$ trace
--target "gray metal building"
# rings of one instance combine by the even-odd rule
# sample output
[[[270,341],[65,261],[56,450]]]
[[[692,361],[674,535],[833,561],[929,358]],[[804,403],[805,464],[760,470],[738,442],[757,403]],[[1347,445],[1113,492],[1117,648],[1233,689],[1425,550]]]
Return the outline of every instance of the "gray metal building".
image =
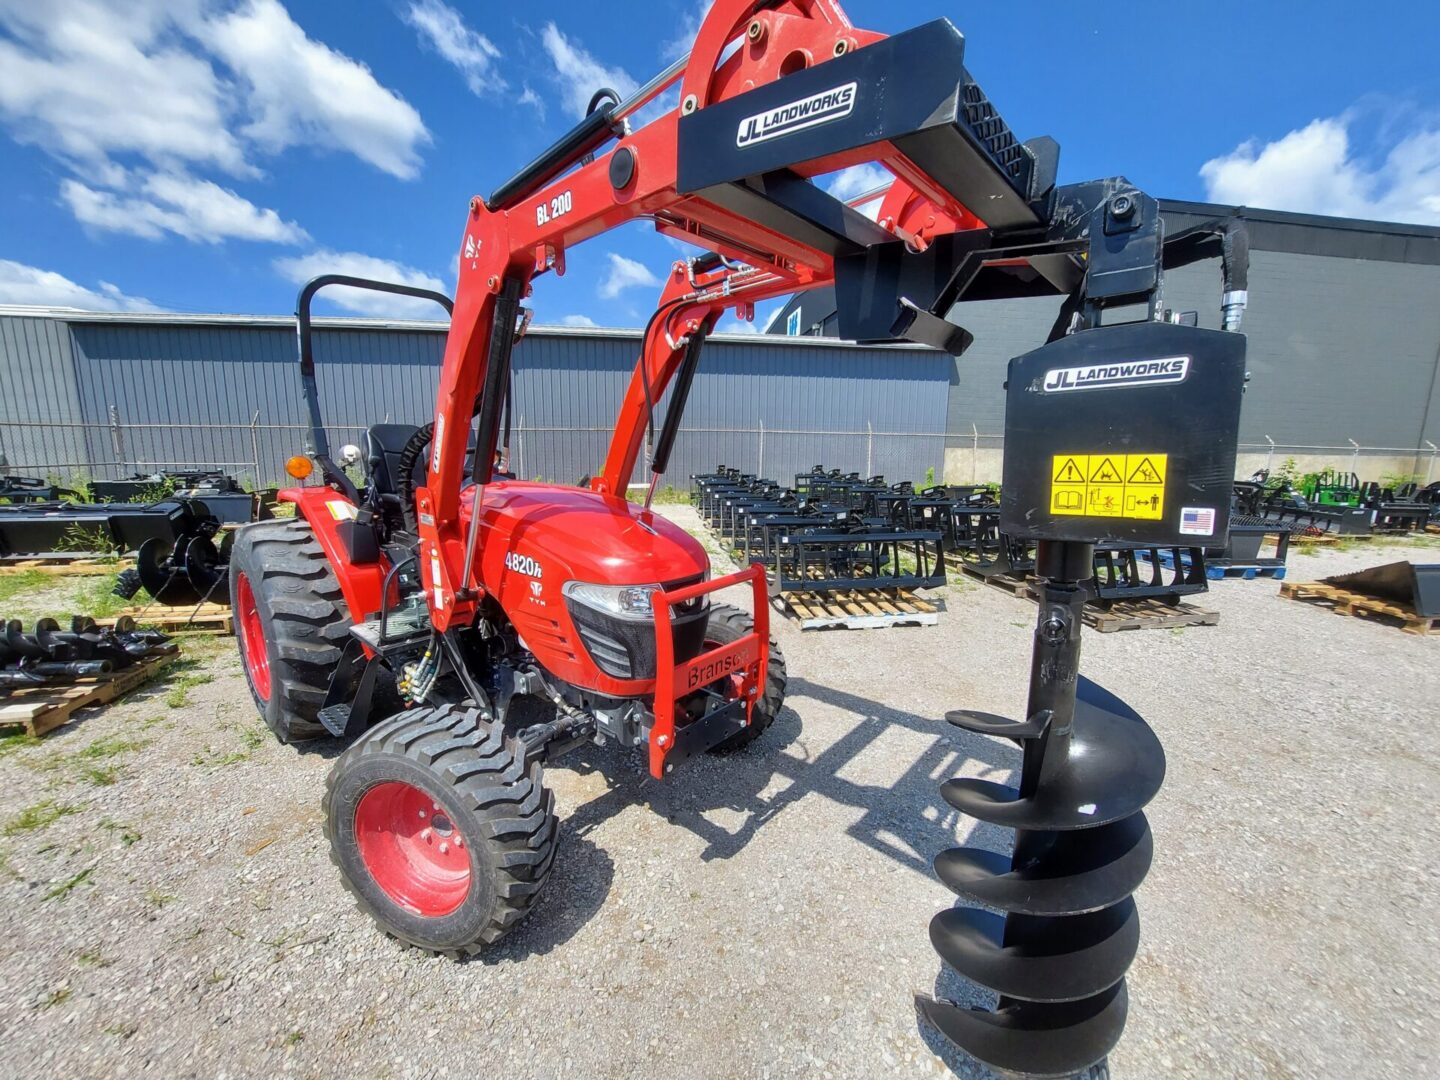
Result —
[[[1359,471],[1366,480],[1388,473],[1411,472],[1440,479],[1434,444],[1440,443],[1440,228],[1242,209],[1249,226],[1252,251],[1248,310],[1245,317],[1251,376],[1242,417],[1242,472],[1293,457],[1304,470],[1332,466]],[[1043,343],[1060,304],[1055,298],[960,305],[951,316],[975,334],[975,345],[954,363],[948,392],[946,472],[950,480],[998,479],[1005,365],[1009,358]],[[1178,311],[1198,310],[1202,326],[1218,327],[1220,283],[1218,263],[1195,265],[1166,274],[1166,305]],[[792,301],[771,324],[771,332],[822,336],[835,330],[833,292],[818,290]],[[1168,233],[1238,211],[1233,207],[1161,200]]]
[[[1252,376],[1242,418],[1242,473],[1292,457],[1306,470],[1331,465],[1360,472],[1366,480],[1401,471],[1440,477],[1440,229],[1247,210],[1253,250],[1247,329]],[[788,304],[765,335],[717,335],[707,347],[669,477],[675,484],[722,461],[782,479],[817,463],[921,481],[929,469],[952,482],[999,479],[1005,362],[1044,341],[1059,301],[1031,300],[965,305],[954,316],[975,334],[975,345],[960,359],[913,347],[858,347],[823,337],[834,325],[834,296],[818,290]],[[292,319],[275,317],[122,314],[0,307],[0,449],[13,471],[101,477],[185,464],[221,466],[271,485],[303,437]],[[516,350],[516,428],[512,437],[513,464],[523,475],[568,481],[598,469],[637,350],[638,331],[535,327]],[[438,323],[338,319],[317,321],[317,364],[333,442],[356,441],[365,424],[379,421],[424,422],[432,410],[444,332]],[[1202,263],[1167,275],[1167,306],[1200,312],[1203,325],[1217,324],[1219,269]],[[1234,208],[1165,201],[1162,206],[1171,232]]]
[[[283,461],[301,449],[304,427],[292,320],[286,318],[96,313],[0,308],[0,449],[14,473],[109,477],[161,467],[219,466],[266,484],[281,482]],[[920,347],[863,347],[815,338],[787,339],[753,335],[715,335],[707,345],[668,476],[677,486],[723,462],[784,478],[818,463],[918,479],[942,468],[950,358]],[[533,327],[515,351],[514,467],[527,477],[572,481],[599,468],[637,355],[639,331]],[[316,368],[332,443],[353,442],[370,422],[424,423],[432,415],[444,338],[442,323],[338,319],[316,321]]]

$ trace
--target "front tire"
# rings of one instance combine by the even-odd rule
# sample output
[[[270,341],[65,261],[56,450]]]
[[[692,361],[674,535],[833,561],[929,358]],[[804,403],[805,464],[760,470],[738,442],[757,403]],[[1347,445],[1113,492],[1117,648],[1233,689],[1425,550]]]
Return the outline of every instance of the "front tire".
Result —
[[[737,751],[758,739],[772,724],[782,708],[787,686],[787,674],[784,656],[772,635],[768,643],[767,679],[763,696],[753,710],[751,724],[710,749],[710,753],[721,754]],[[729,644],[754,631],[754,621],[749,613],[730,605],[716,604],[711,607],[706,633],[706,649]]]
[[[231,552],[229,578],[236,637],[251,694],[265,722],[283,744],[324,736],[327,732],[316,719],[347,638],[350,619],[336,575],[309,524],[302,519],[260,521],[241,529]]]
[[[395,716],[363,735],[338,759],[329,776],[324,802],[325,832],[345,888],[386,933],[415,948],[456,958],[472,955],[510,932],[533,906],[553,865],[558,831],[551,793],[543,786],[541,764],[479,708],[446,705],[412,709]]]

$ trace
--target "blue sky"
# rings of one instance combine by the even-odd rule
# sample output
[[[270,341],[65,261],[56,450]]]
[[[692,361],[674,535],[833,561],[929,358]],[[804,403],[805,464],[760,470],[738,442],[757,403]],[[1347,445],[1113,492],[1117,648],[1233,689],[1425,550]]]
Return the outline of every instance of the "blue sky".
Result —
[[[686,47],[705,5],[691,0],[591,4],[452,0],[0,0],[0,302],[203,312],[288,313],[300,280],[332,268],[453,289],[455,255],[468,197],[483,194],[575,122],[593,88],[604,81],[624,90],[646,79]],[[1021,137],[1051,134],[1061,143],[1062,181],[1123,173],[1155,195],[1440,225],[1440,37],[1430,4],[1334,3],[1027,5],[853,0],[845,6],[855,25],[892,33],[935,17],[949,17],[966,34],[969,67]],[[625,326],[644,322],[676,248],[639,223],[570,251],[566,277],[539,279],[533,303],[538,321]],[[343,298],[331,313],[429,315],[388,301]],[[828,181],[845,193],[865,187],[869,176],[858,173]]]

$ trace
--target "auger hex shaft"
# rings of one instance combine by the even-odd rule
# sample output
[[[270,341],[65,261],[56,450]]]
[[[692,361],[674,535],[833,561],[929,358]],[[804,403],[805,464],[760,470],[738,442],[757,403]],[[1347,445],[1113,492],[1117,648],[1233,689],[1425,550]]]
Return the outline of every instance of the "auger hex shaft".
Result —
[[[1083,582],[1092,576],[1094,545],[1074,542],[1041,541],[1037,548],[1035,573],[1043,582],[1033,641],[1027,717],[1049,713],[1049,721],[1040,737],[1025,741],[1019,793],[1022,799],[1032,798],[1043,783],[1054,780],[1068,763],[1075,711],[1081,642],[1081,612],[1085,602]],[[1053,840],[1053,834],[1020,829],[1016,833],[1012,867],[1018,868],[1037,857]],[[1006,944],[1012,943],[1008,929]]]

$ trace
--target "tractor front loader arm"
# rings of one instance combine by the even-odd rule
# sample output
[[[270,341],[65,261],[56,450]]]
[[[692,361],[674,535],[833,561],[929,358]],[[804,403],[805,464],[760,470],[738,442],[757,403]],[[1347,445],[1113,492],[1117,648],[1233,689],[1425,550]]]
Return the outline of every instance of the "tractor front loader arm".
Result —
[[[703,23],[690,56],[620,103],[598,93],[587,118],[490,195],[473,198],[461,240],[459,285],[441,378],[426,486],[417,492],[422,571],[435,625],[441,629],[473,619],[480,589],[474,570],[479,529],[462,525],[460,494],[472,411],[479,394],[474,482],[488,482],[518,308],[540,273],[563,273],[567,248],[639,217],[653,221],[657,231],[718,253],[722,260],[678,267],[647,338],[597,488],[620,494],[627,487],[648,421],[647,387],[652,401],[682,364],[684,340],[711,329],[720,311],[836,281],[837,266],[863,264],[868,252],[896,244],[918,252],[946,229],[977,234],[977,249],[1007,230],[1043,231],[1054,190],[1055,153],[1048,139],[1019,144],[964,67],[964,38],[943,19],[891,37],[855,28],[834,0],[716,0]],[[809,180],[866,161],[881,164],[907,192],[903,214],[878,225]],[[881,282],[890,295],[866,299],[891,336],[961,348],[964,336],[945,329],[941,316],[893,291],[899,278]],[[678,105],[640,126],[641,110],[674,88]]]

